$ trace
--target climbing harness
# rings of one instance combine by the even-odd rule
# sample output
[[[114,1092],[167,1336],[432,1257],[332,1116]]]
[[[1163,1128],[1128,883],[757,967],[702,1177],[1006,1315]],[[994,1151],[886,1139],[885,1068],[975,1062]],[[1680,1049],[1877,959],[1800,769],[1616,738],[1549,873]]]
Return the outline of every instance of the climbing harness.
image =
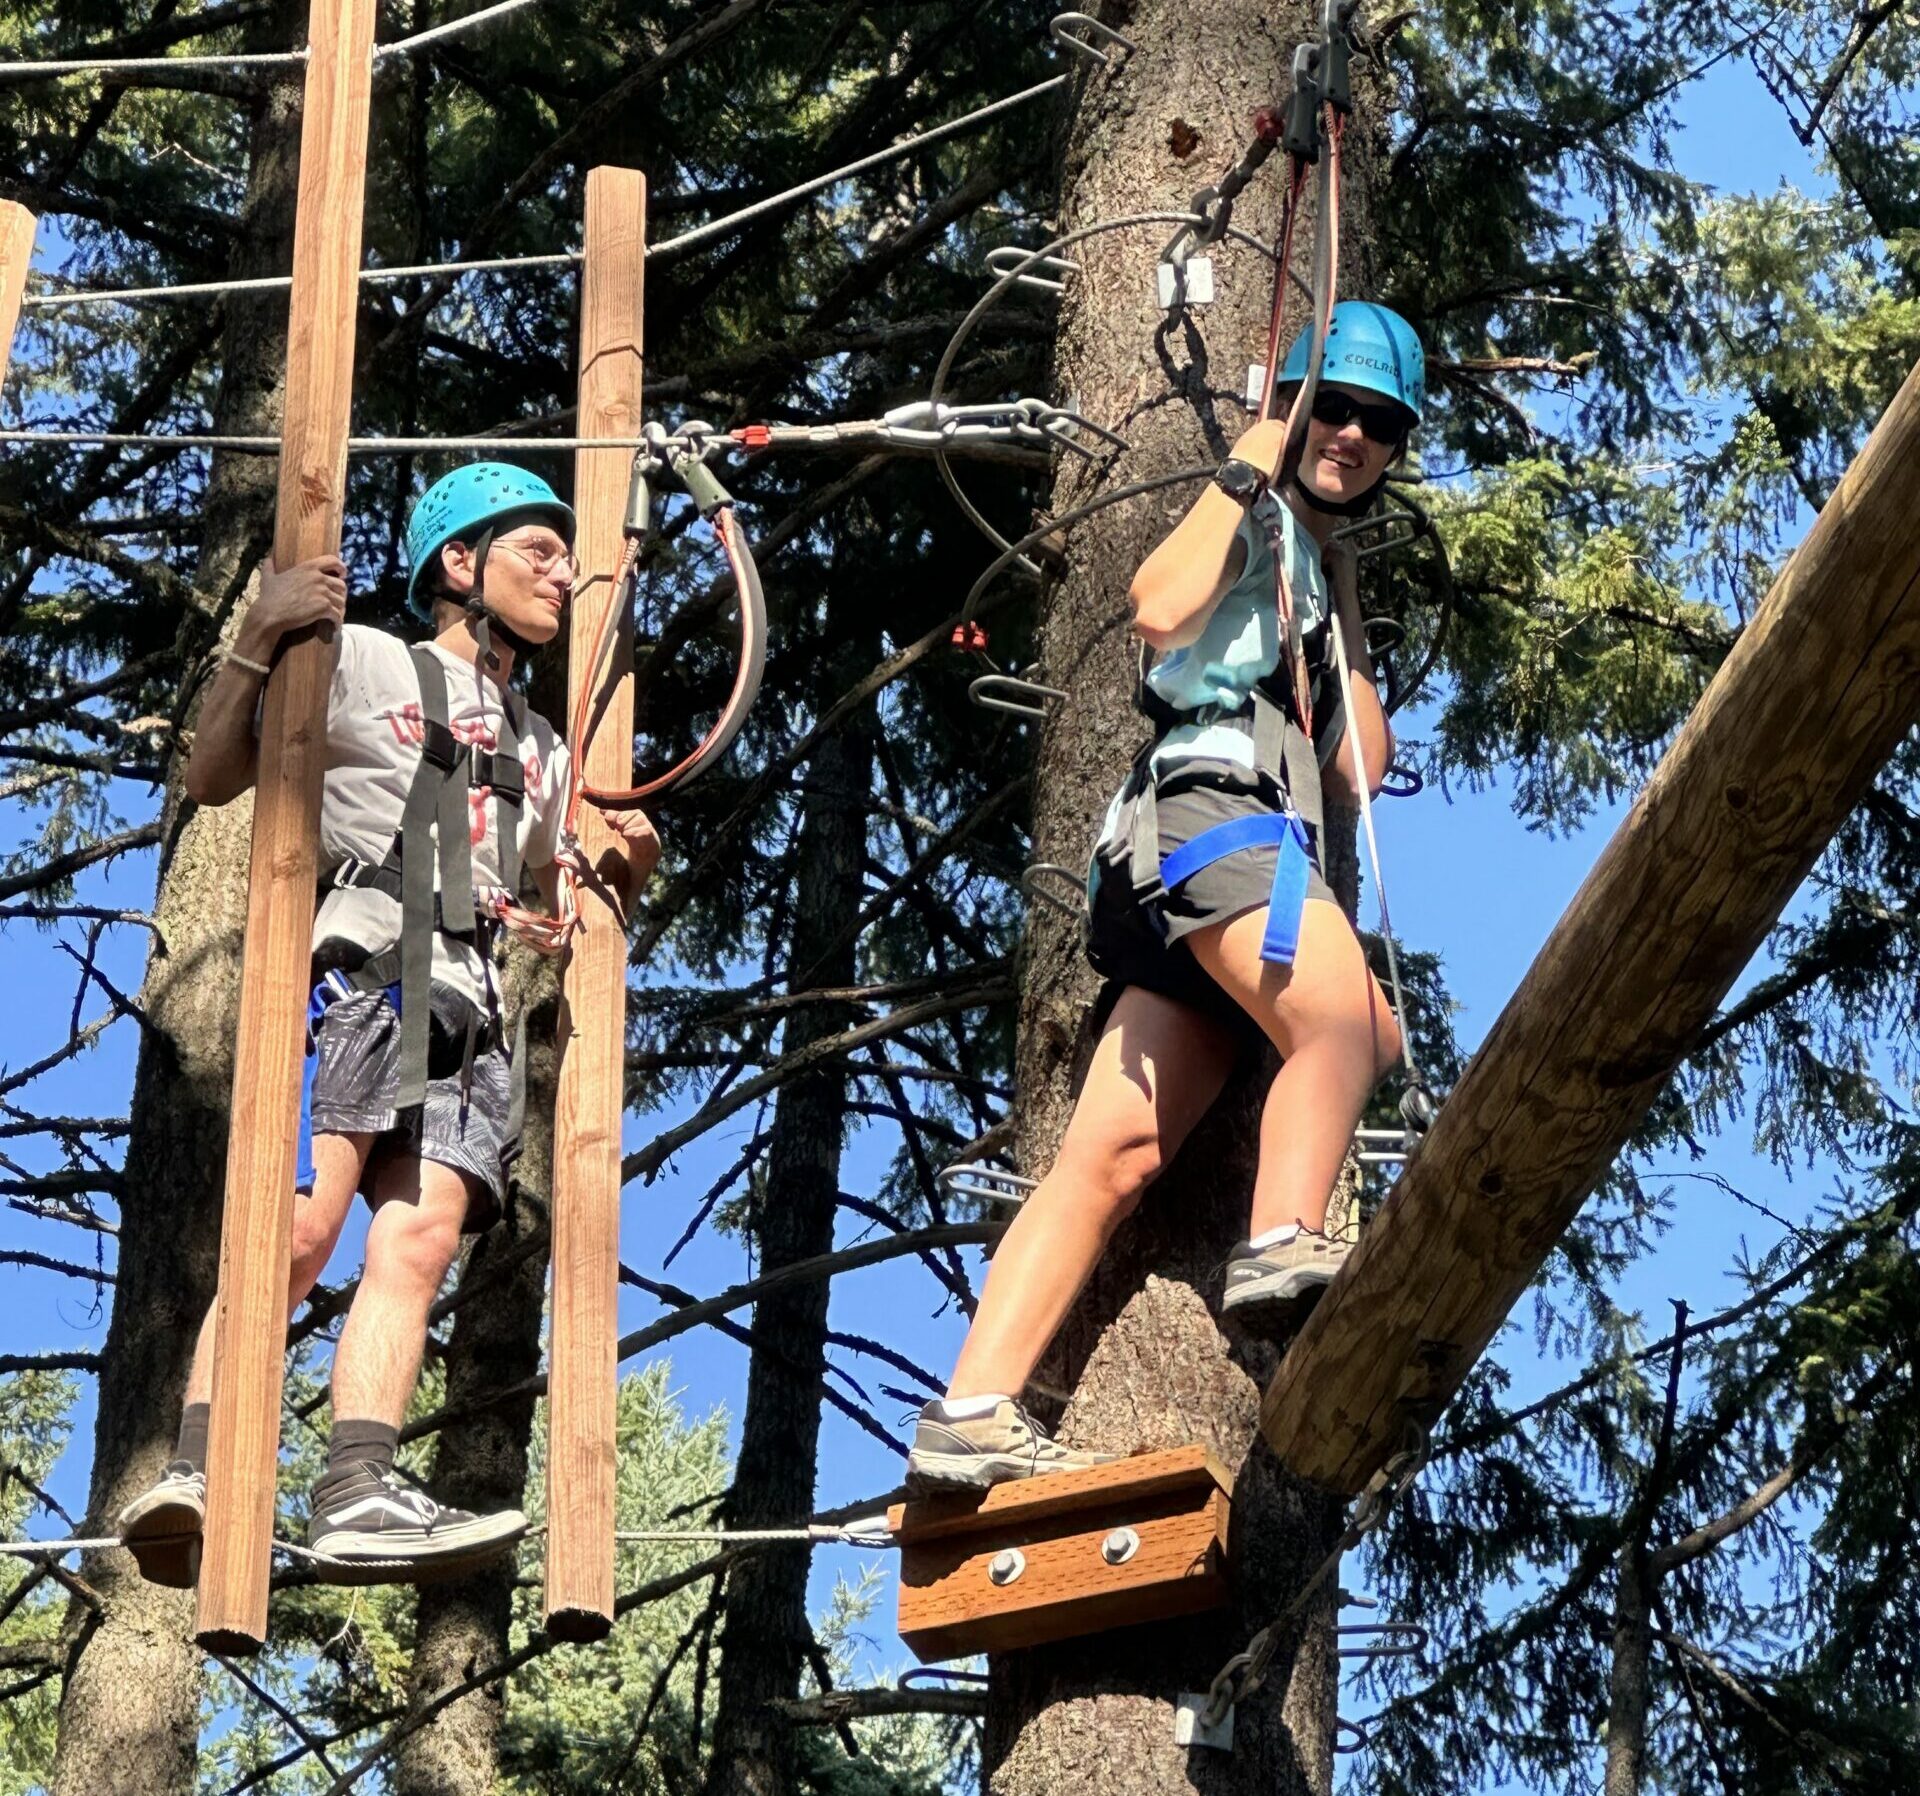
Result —
[[[525,711],[516,695],[501,688],[502,723],[493,753],[485,755],[453,735],[445,666],[431,646],[416,643],[408,653],[419,683],[422,730],[421,750],[401,820],[381,861],[373,864],[350,856],[323,878],[328,890],[376,890],[401,904],[399,944],[383,952],[366,956],[342,938],[323,940],[316,951],[316,969],[361,992],[397,987],[400,1039],[396,1108],[405,1111],[424,1104],[427,1089],[431,1015],[430,993],[434,938],[439,935],[472,947],[481,960],[489,1013],[485,1026],[469,1007],[462,1058],[462,1097],[469,1091],[475,1054],[499,1036],[499,1020],[490,965],[490,926],[523,913],[510,901],[520,879],[518,820],[526,795],[519,747]],[[474,784],[492,790],[502,885],[475,906],[469,793]],[[515,1046],[514,1121],[518,1120],[525,1063]]]
[[[1199,1719],[1202,1728],[1215,1729],[1228,1719],[1235,1704],[1252,1695],[1261,1686],[1282,1643],[1283,1631],[1335,1571],[1347,1552],[1383,1523],[1402,1494],[1411,1487],[1427,1460],[1429,1445],[1425,1430],[1421,1429],[1371,1478],[1339,1540],[1281,1612],[1253,1636],[1246,1649],[1230,1658],[1212,1680]]]

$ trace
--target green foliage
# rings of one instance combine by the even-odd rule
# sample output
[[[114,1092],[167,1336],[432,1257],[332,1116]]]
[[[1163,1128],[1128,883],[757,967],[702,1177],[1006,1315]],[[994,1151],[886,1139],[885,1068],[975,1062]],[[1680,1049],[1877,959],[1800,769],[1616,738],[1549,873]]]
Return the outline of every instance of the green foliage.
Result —
[[[62,1373],[22,1372],[0,1378],[0,1539],[58,1538],[70,1532],[67,1519],[39,1494],[66,1445],[71,1429],[69,1413],[76,1394],[74,1379]],[[10,1667],[0,1678],[0,1796],[24,1796],[38,1788],[53,1758],[59,1687],[53,1668]],[[56,1641],[69,1608],[67,1594],[41,1563],[8,1556],[0,1560],[0,1651]]]

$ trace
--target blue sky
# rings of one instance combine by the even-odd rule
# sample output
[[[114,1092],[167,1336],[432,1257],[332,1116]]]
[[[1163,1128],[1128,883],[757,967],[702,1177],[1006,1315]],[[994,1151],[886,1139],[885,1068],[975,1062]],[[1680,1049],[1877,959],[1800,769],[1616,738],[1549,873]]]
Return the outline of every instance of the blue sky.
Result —
[[[1479,1042],[1590,866],[1618,813],[1601,814],[1580,834],[1554,839],[1516,822],[1503,788],[1384,804],[1379,815],[1397,927],[1409,943],[1443,952],[1465,1046]],[[1724,63],[1682,97],[1678,158],[1683,174],[1729,191],[1821,185],[1778,110],[1743,61]],[[1738,1242],[1770,1244],[1772,1223],[1699,1186],[1679,1204],[1664,1250],[1628,1275],[1621,1298],[1647,1315],[1651,1335],[1665,1331],[1668,1298],[1683,1297],[1700,1313],[1725,1303]],[[910,1260],[845,1276],[835,1287],[831,1322],[837,1330],[881,1337],[939,1375],[951,1363],[962,1329],[926,1271]],[[21,924],[0,925],[12,1003],[0,1031],[0,1059],[17,1068],[64,1040],[77,969],[45,936]],[[751,1128],[745,1115],[625,1198],[623,1254],[634,1266],[654,1272],[704,1189]],[[84,1288],[57,1278],[10,1269],[0,1352],[46,1351],[97,1344],[105,1329]],[[93,1115],[125,1114],[136,1038],[123,1023],[96,1050],[41,1082],[31,1093],[36,1111]],[[745,1350],[704,1329],[675,1342],[672,1359],[687,1407],[698,1414],[721,1405],[737,1418],[744,1397]],[[899,1460],[829,1411],[818,1496],[824,1506],[880,1493],[896,1482]],[[740,1242],[703,1231],[666,1276],[695,1291],[712,1292],[749,1274]],[[83,881],[83,899],[143,909],[152,901],[152,860],[138,856]],[[89,1258],[91,1239],[0,1210],[0,1245]],[[1730,1139],[1714,1145],[1713,1167],[1757,1195],[1780,1194],[1785,1176]],[[1564,1370],[1535,1358],[1531,1330],[1520,1328],[1496,1348],[1513,1372],[1518,1398],[1559,1382]],[[138,987],[146,942],[141,930],[111,930],[100,952],[102,969],[125,991]],[[53,1490],[78,1514],[85,1504],[90,1392],[77,1413],[80,1445],[60,1465]],[[871,1190],[882,1160],[874,1144],[857,1143],[843,1177],[849,1190]],[[873,1627],[876,1676],[908,1662],[883,1612]],[[855,1572],[858,1556],[826,1549],[816,1559],[816,1606],[822,1606],[836,1571]],[[661,1313],[651,1300],[623,1291],[621,1327],[632,1328]],[[1801,1210],[1824,1175],[1812,1168],[1780,1207]],[[32,819],[0,817],[0,843],[15,844]],[[329,1277],[345,1276],[358,1249],[357,1229],[344,1245]],[[875,1394],[882,1419],[905,1421],[905,1406]],[[668,1118],[630,1125],[635,1145]],[[145,815],[145,794],[130,792],[125,809]],[[871,1387],[869,1364],[848,1361],[855,1375]],[[1375,898],[1366,892],[1362,915],[1371,922]],[[101,1007],[96,993],[82,1007],[88,1017]]]

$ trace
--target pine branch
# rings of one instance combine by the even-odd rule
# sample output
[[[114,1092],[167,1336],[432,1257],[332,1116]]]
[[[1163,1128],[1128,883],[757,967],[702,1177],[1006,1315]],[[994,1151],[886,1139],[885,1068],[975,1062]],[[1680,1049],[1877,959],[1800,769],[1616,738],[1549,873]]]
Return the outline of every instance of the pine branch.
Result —
[[[942,1229],[917,1230],[799,1261],[679,1309],[668,1316],[621,1337],[616,1353],[622,1363],[721,1315],[749,1305],[770,1290],[823,1279],[918,1252],[927,1247],[984,1243],[999,1238],[1003,1224],[954,1224]],[[407,1424],[400,1435],[403,1442],[419,1439],[457,1421],[511,1403],[547,1394],[548,1376],[543,1373],[466,1406],[445,1408]]]
[[[1651,1565],[1661,1576],[1706,1554],[1761,1516],[1813,1470],[1856,1429],[1881,1396],[1894,1386],[1909,1362],[1897,1356],[1886,1361],[1846,1402],[1844,1418],[1830,1417],[1803,1435],[1786,1464],[1738,1503],[1684,1537],[1652,1554]]]
[[[97,1372],[100,1364],[100,1355],[95,1352],[76,1351],[38,1355],[0,1355],[0,1376],[29,1372],[64,1371]]]
[[[994,977],[894,1010],[883,1016],[829,1036],[823,1036],[783,1056],[773,1066],[727,1092],[710,1098],[690,1119],[660,1134],[648,1147],[626,1157],[622,1166],[622,1184],[653,1176],[673,1154],[733,1114],[795,1077],[872,1043],[888,1039],[923,1021],[955,1011],[975,1010],[1003,1001],[1013,995],[1010,981]]]
[[[930,1714],[981,1718],[986,1714],[987,1694],[984,1690],[899,1689],[877,1687],[868,1689],[840,1690],[805,1698],[774,1699],[769,1705],[771,1712],[791,1725],[808,1727],[837,1726],[852,1720],[905,1714]]]
[[[0,878],[0,898],[12,897],[23,892],[40,890],[65,881],[76,873],[129,852],[157,845],[163,838],[162,824],[155,820],[60,855],[37,868]]]

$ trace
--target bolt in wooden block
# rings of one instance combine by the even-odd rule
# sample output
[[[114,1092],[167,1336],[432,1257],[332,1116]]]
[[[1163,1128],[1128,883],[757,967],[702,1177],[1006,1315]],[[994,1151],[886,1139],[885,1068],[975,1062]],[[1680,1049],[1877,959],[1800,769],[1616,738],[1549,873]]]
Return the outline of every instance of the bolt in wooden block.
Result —
[[[1193,1615],[1228,1602],[1226,1551],[1232,1479],[1203,1447],[1194,1446],[996,1486],[982,1498],[954,1494],[895,1505],[888,1523],[901,1549],[899,1633],[923,1660],[931,1662],[1033,1646],[1118,1627]]]

